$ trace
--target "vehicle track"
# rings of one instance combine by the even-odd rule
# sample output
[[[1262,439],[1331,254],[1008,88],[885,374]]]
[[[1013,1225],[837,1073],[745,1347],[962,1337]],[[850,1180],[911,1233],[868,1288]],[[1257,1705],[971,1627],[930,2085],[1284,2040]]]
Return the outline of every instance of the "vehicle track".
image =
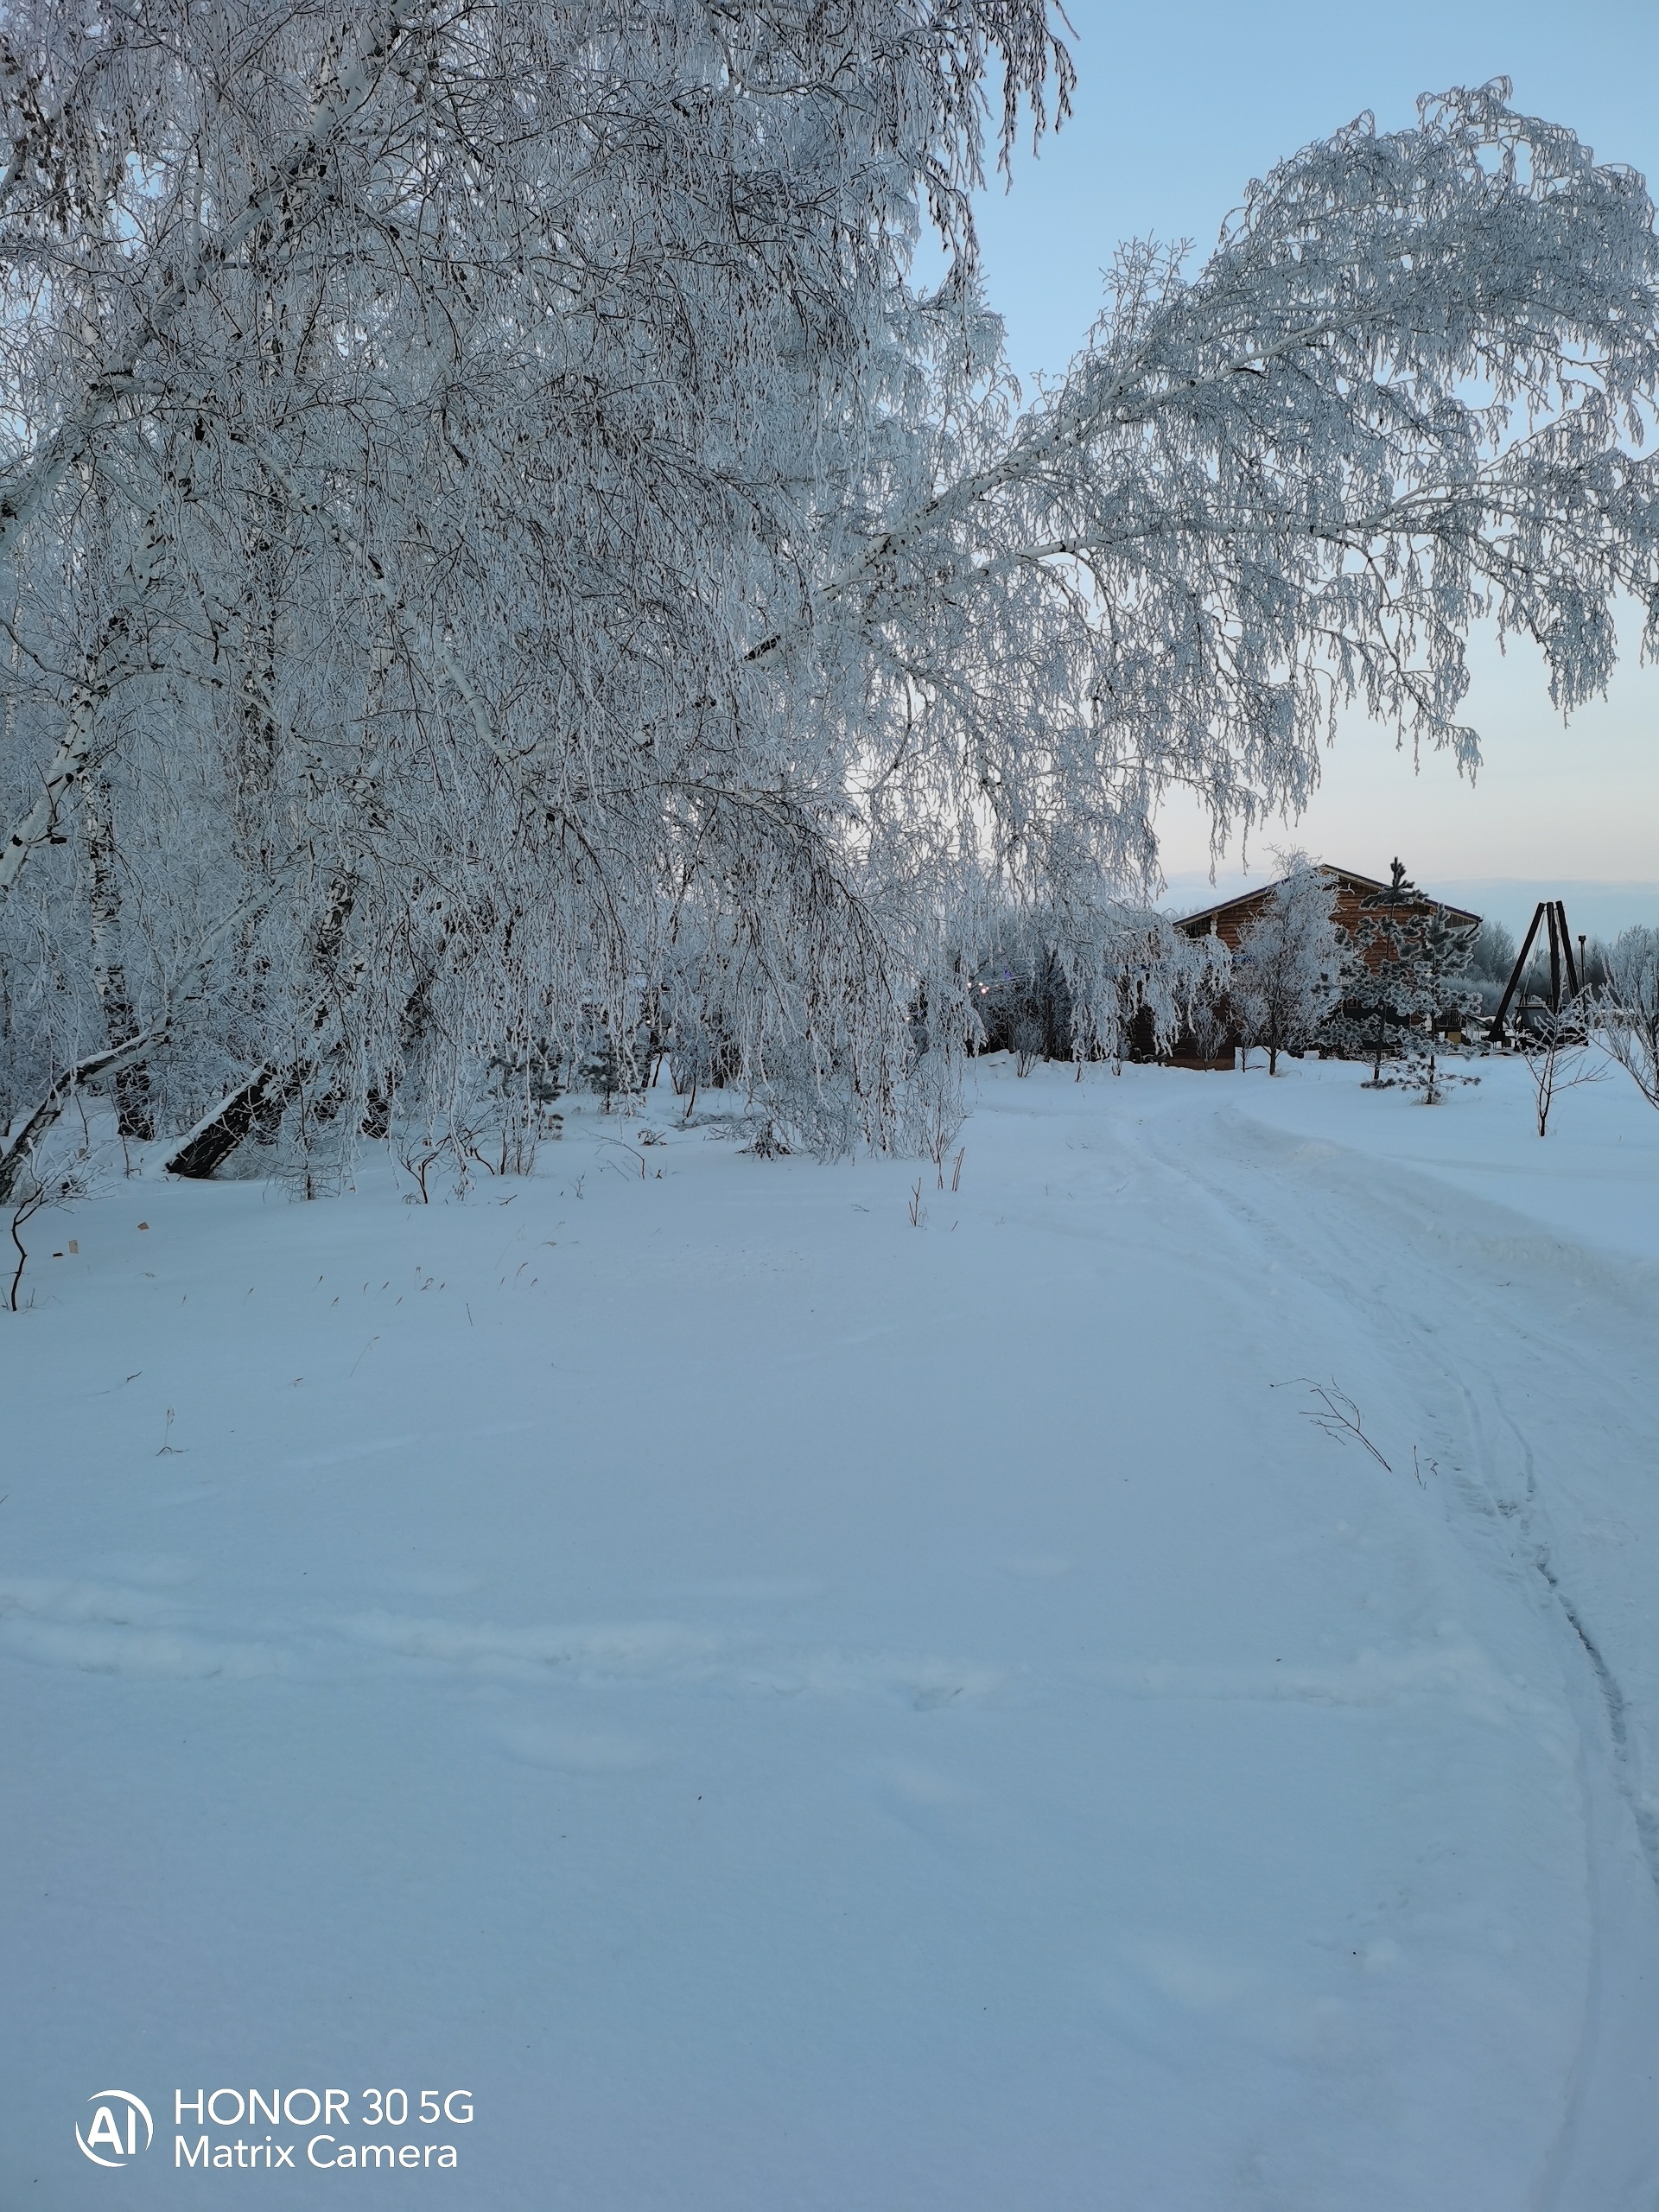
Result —
[[[1575,1726],[1592,1936],[1581,2027],[1556,2139],[1531,2200],[1538,2212],[1646,2212],[1659,2204],[1659,2128],[1648,2052],[1659,2044],[1659,1818],[1643,1779],[1653,1768],[1656,1723],[1621,1678],[1603,1621],[1618,1596],[1580,1587],[1554,1523],[1575,1501],[1562,1491],[1560,1451],[1546,1449],[1516,1407],[1521,1377],[1560,1427],[1615,1446],[1609,1455],[1640,1467],[1649,1418],[1641,1382],[1656,1335],[1651,1284],[1640,1271],[1585,1257],[1592,1310],[1570,1344],[1535,1318],[1560,1287],[1541,1254],[1529,1263],[1512,1255],[1529,1244],[1564,1249],[1560,1239],[1479,1235],[1515,1225],[1497,1209],[1396,1166],[1380,1179],[1366,1159],[1326,1142],[1311,1146],[1249,1118],[1248,1106],[1219,1102],[1203,1144],[1182,1147],[1176,1127],[1144,1122],[1124,1134],[1166,1173],[1179,1177],[1236,1231],[1343,1306],[1399,1377],[1401,1399],[1424,1427],[1453,1531],[1482,1566],[1541,1605],[1558,1624],[1566,1700]],[[1412,1297],[1427,1270],[1457,1268],[1456,1323],[1426,1327]],[[1205,1171],[1205,1160],[1220,1152],[1237,1164],[1228,1176]],[[1363,1271],[1356,1269],[1355,1217],[1366,1223]],[[1488,1245],[1510,1252],[1502,1277],[1484,1255]],[[1476,1232],[1456,1241],[1449,1222]]]

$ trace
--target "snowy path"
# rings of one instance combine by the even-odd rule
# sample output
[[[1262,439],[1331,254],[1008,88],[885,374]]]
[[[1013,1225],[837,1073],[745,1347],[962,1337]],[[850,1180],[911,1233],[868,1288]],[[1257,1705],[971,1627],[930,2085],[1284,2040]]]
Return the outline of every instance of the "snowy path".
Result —
[[[1149,1071],[1020,1082],[988,1065],[958,1197],[925,1187],[925,1226],[909,1225],[910,1168],[751,1162],[696,1130],[646,1147],[583,1116],[533,1183],[423,1211],[367,1179],[355,1199],[306,1208],[254,1188],[132,1187],[76,1220],[81,1257],[36,1263],[46,1299],[8,1332],[0,1637],[11,1815],[5,1824],[6,2202],[173,2204],[212,2185],[174,2168],[174,2086],[467,2087],[478,2103],[454,2174],[363,2187],[476,2207],[695,2208],[1318,2208],[1318,2212],[1649,2212],[1659,2190],[1659,1903],[1653,1881],[1659,1745],[1659,1493],[1647,1406],[1659,1300],[1659,1117],[1609,1087],[1552,1139],[1539,1211],[1514,1069],[1429,1116],[1318,1068],[1280,1084]],[[151,2101],[158,2143],[116,2184],[80,2159],[71,2128],[107,2078]],[[1301,1376],[1349,1392],[1390,1468],[1311,1427]],[[322,2205],[344,2184],[316,2170],[247,2179],[261,2196]]]
[[[1659,2164],[1655,1994],[1659,1993],[1659,1797],[1654,1795],[1659,1694],[1652,1562],[1659,1556],[1659,1487],[1650,1396],[1659,1313],[1654,1270],[1518,1221],[1511,1211],[1394,1163],[1382,1178],[1374,1160],[1308,1136],[1321,1121],[1306,1092],[1287,1103],[1295,1135],[1224,1109],[1205,1153],[1154,1137],[1149,1149],[1203,1184],[1223,1215],[1350,1314],[1354,1335],[1379,1345],[1433,1449],[1433,1478],[1445,1492],[1450,1525],[1489,1574],[1555,1624],[1566,1697],[1578,1727],[1589,1950],[1585,1962],[1581,2037],[1567,2082],[1560,2130],[1533,2200],[1541,2204],[1651,2204]],[[1650,1171],[1630,1192],[1640,1217],[1656,1194]],[[1487,1074],[1520,1097],[1524,1079],[1512,1068]],[[1257,1089],[1249,1106],[1278,1108]]]

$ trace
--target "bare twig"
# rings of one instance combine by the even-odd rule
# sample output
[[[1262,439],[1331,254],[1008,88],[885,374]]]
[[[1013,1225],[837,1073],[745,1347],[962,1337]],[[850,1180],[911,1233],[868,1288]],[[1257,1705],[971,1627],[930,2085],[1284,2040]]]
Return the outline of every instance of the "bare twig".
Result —
[[[1554,1100],[1562,1091],[1605,1079],[1606,1069],[1586,1065],[1586,1038],[1581,1015],[1546,1014],[1539,1017],[1540,1027],[1531,1041],[1519,1041],[1519,1047],[1531,1074],[1535,1086],[1536,1126],[1541,1138],[1546,1135]]]
[[[29,1255],[19,1233],[21,1227],[48,1204],[48,1193],[42,1186],[37,1185],[26,1192],[20,1203],[13,1209],[10,1224],[11,1238],[19,1254],[19,1259],[10,1286],[9,1311],[18,1312],[18,1293]]]
[[[1319,1403],[1302,1409],[1303,1417],[1341,1443],[1357,1442],[1387,1471],[1392,1472],[1390,1465],[1373,1441],[1363,1433],[1361,1413],[1356,1403],[1332,1383],[1328,1387],[1314,1383],[1309,1377],[1297,1377],[1293,1382],[1306,1388]],[[1291,1387],[1287,1384],[1272,1384],[1273,1388]]]

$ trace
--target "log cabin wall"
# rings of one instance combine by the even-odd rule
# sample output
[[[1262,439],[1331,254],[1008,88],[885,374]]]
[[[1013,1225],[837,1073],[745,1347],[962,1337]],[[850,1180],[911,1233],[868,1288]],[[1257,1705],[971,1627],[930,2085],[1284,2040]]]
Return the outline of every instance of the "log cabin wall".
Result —
[[[1392,889],[1387,882],[1326,865],[1319,871],[1337,884],[1332,912],[1334,922],[1357,946],[1364,924],[1384,911],[1406,922],[1440,911],[1454,924],[1479,925],[1480,916],[1420,893],[1380,909],[1372,902]],[[1176,926],[1192,938],[1214,934],[1234,952],[1278,887],[1276,882],[1181,919]],[[1223,1058],[1204,1058],[1191,1037],[1183,1036],[1162,1058],[1173,1065],[1212,1070],[1231,1067],[1239,1039],[1235,1035]],[[1376,971],[1388,957],[1384,946],[1374,944],[1363,949],[1366,966]],[[1160,1057],[1147,1050],[1145,1058]]]
[[[1278,884],[1271,884],[1180,920],[1176,926],[1190,937],[1199,938],[1213,932],[1235,951],[1247,930],[1266,906]],[[1389,883],[1328,866],[1319,872],[1337,883],[1332,918],[1345,934],[1357,942],[1364,922],[1376,917],[1377,910],[1366,903],[1389,891]],[[1408,920],[1439,910],[1455,923],[1478,925],[1480,916],[1421,893],[1391,908],[1400,918]],[[1369,966],[1376,969],[1384,958],[1383,948],[1373,944],[1364,954]]]

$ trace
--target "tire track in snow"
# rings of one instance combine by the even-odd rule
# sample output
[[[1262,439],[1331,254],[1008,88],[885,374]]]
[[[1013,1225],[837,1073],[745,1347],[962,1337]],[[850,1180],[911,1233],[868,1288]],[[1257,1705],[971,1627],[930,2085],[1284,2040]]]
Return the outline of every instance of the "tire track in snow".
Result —
[[[1433,1385],[1452,1385],[1462,1400],[1477,1453],[1485,1463],[1482,1509],[1519,1533],[1524,1549],[1509,1548],[1516,1567],[1531,1567],[1596,1682],[1624,1796],[1659,1899],[1659,1825],[1638,1784],[1630,1700],[1586,1621],[1585,1609],[1564,1585],[1545,1506],[1539,1492],[1534,1445],[1510,1409],[1486,1356],[1473,1351],[1465,1332],[1452,1360],[1441,1343],[1430,1349],[1402,1301],[1373,1283],[1361,1294],[1343,1261],[1348,1247],[1342,1231],[1323,1223],[1328,1252],[1317,1253],[1287,1224],[1308,1219],[1306,1180],[1295,1183],[1296,1205],[1277,1209],[1252,1207],[1226,1182],[1195,1173],[1191,1156],[1172,1159],[1148,1140],[1147,1147],[1170,1171],[1198,1187],[1264,1243],[1275,1245],[1303,1277],[1316,1277],[1323,1290],[1353,1310],[1357,1322],[1374,1338],[1385,1320],[1396,1354],[1406,1364],[1431,1367]],[[1505,1497],[1491,1443],[1467,1385],[1471,1375],[1478,1376],[1498,1417],[1514,1435],[1526,1478],[1519,1497]],[[1479,1313],[1484,1326],[1517,1339],[1513,1364],[1530,1367],[1559,1358],[1558,1348],[1482,1296]],[[1618,1378],[1602,1373],[1583,1395],[1590,1401],[1590,1421],[1606,1427],[1606,1395],[1628,1395]],[[1409,1245],[1422,1220],[1393,1225],[1407,1249],[1399,1255],[1408,1274],[1422,1272],[1423,1255]],[[1385,1204],[1370,1185],[1363,1195],[1380,1222]],[[1627,1408],[1630,1428],[1637,1427],[1643,1411],[1634,1402]],[[1262,1173],[1273,1172],[1259,1153],[1249,1163]],[[1382,1239],[1368,1245],[1368,1257],[1378,1259]],[[1459,1285],[1466,1306],[1474,1286]],[[1362,1156],[1337,1153],[1332,1154],[1363,1164]],[[1279,1135],[1267,1125],[1256,1124],[1263,1136]],[[1353,1192],[1344,1192],[1344,1204],[1353,1205]]]
[[[1659,1821],[1641,1783],[1638,1743],[1632,1725],[1631,1703],[1577,1603],[1560,1581],[1538,1490],[1532,1444],[1512,1414],[1500,1402],[1499,1414],[1513,1433],[1526,1465],[1526,1493],[1515,1515],[1534,1548],[1532,1564],[1581,1649],[1597,1686],[1622,1794],[1626,1801],[1649,1880],[1659,1897]]]
[[[1653,2116],[1651,2070],[1629,2054],[1659,2039],[1659,2008],[1633,1957],[1659,1958],[1659,1820],[1642,1786],[1641,1717],[1559,1565],[1560,1553],[1537,1478],[1537,1456],[1493,1370],[1486,1342],[1505,1344],[1511,1370],[1557,1378],[1558,1402],[1577,1403],[1583,1432],[1606,1433],[1612,1409],[1625,1436],[1645,1434],[1645,1417],[1636,1389],[1613,1367],[1603,1329],[1567,1360],[1559,1344],[1522,1319],[1497,1295],[1512,1284],[1484,1282],[1469,1254],[1458,1274],[1455,1326],[1427,1330],[1412,1312],[1411,1287],[1441,1262],[1446,1216],[1497,1211],[1393,1160],[1382,1179],[1365,1156],[1325,1138],[1311,1147],[1224,1102],[1212,1119],[1216,1146],[1277,1187],[1279,1203],[1252,1205],[1239,1184],[1204,1172],[1198,1147],[1174,1154],[1145,1121],[1121,1132],[1162,1169],[1201,1193],[1218,1213],[1349,1312],[1367,1338],[1382,1341],[1412,1396],[1431,1404],[1448,1389],[1461,1402],[1479,1476],[1448,1485],[1490,1528],[1508,1529],[1506,1578],[1535,1587],[1568,1655],[1562,1681],[1580,1745],[1578,1764],[1592,1938],[1583,2015],[1556,2142],[1532,2199],[1539,2212],[1649,2212],[1659,2200],[1659,2131]],[[1520,1495],[1506,1495],[1501,1468],[1470,1384],[1471,1376],[1516,1441],[1525,1471]],[[1358,1287],[1352,1268],[1355,1217],[1365,1223],[1369,1281]],[[1623,1816],[1642,1872],[1630,1880],[1618,1832]],[[1565,1238],[1526,1239],[1556,1255],[1570,1249]]]

